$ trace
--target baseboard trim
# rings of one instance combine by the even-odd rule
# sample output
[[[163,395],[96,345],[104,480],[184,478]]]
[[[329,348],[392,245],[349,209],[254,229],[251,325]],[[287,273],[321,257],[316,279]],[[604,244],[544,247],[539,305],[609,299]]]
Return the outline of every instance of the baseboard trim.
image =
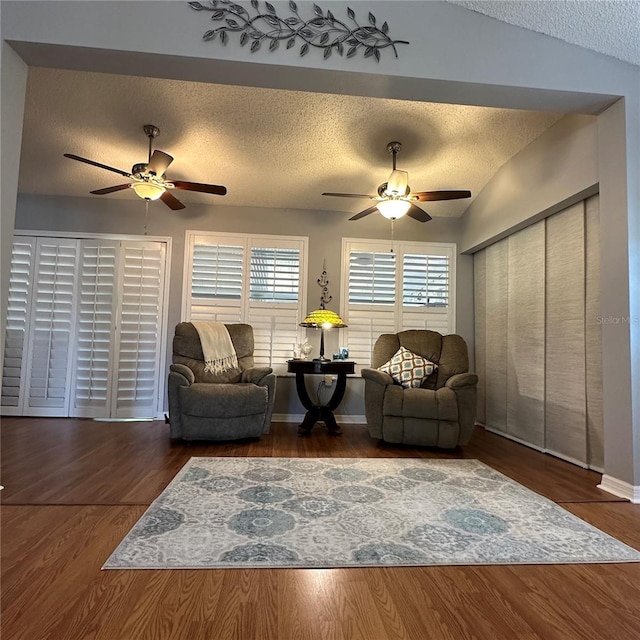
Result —
[[[534,444],[528,442],[504,432],[494,428],[484,425],[481,423],[476,423],[476,426],[479,426],[483,428],[487,431],[528,447],[542,453],[546,453],[545,449]]]
[[[603,474],[601,483],[597,487],[602,490],[612,494],[626,499],[635,504],[640,504],[640,486],[635,486],[631,484],[613,477],[609,475]]]
[[[499,430],[477,422],[475,426],[479,426],[483,428],[487,431],[518,443],[540,452],[551,455],[557,458],[575,465],[581,468],[591,470],[599,473],[603,473],[603,470],[599,467],[592,466],[587,463],[555,451],[551,449],[544,448],[521,439]]]
[[[340,424],[355,424],[366,425],[366,415],[335,415],[336,421]],[[272,416],[272,422],[289,422],[298,424],[302,422],[304,418],[304,414],[274,414]]]

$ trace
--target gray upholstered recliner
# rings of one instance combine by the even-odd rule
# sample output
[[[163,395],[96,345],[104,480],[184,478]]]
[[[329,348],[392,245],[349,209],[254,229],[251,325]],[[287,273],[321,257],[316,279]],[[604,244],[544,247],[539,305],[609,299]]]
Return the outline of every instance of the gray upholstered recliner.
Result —
[[[172,438],[180,438],[186,440],[228,440],[259,436],[269,432],[275,394],[276,378],[270,367],[254,367],[253,357],[254,339],[252,326],[245,324],[227,324],[226,326],[237,355],[239,368],[216,374],[205,372],[205,363],[199,335],[191,322],[181,322],[176,327],[173,342],[173,363],[170,368],[168,384],[170,433]]]
[[[365,380],[365,412],[371,436],[387,442],[450,448],[469,443],[475,423],[477,374],[469,372],[467,345],[459,335],[445,335],[429,330],[408,330],[395,334],[383,334],[375,342],[371,365],[377,369],[362,369],[362,375]],[[420,388],[405,388],[395,382],[389,374],[376,370],[382,365],[389,361],[401,346],[437,364],[438,368],[423,382]]]

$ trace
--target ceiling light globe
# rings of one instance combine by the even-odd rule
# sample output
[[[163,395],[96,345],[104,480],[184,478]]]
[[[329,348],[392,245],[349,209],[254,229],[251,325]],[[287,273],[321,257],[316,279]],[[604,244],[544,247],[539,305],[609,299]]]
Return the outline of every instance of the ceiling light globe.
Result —
[[[377,208],[384,217],[388,219],[397,219],[405,215],[408,211],[411,205],[409,201],[397,199],[391,199],[387,200],[383,200],[377,204]]]
[[[151,182],[140,182],[133,184],[132,188],[139,197],[146,200],[156,200],[160,198],[165,191],[164,187]]]

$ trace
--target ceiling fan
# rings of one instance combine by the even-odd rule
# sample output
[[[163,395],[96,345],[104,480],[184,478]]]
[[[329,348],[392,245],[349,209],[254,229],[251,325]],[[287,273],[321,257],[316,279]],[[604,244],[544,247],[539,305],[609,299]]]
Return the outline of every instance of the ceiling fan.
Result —
[[[138,196],[147,201],[159,199],[172,209],[177,210],[184,209],[185,205],[170,193],[170,189],[193,191],[224,196],[228,190],[223,186],[176,180],[169,180],[164,176],[165,172],[173,160],[172,156],[160,150],[152,150],[153,140],[159,135],[160,131],[155,125],[144,125],[143,129],[149,140],[149,147],[148,162],[134,164],[130,173],[95,161],[71,154],[64,154],[65,157],[117,173],[131,180],[131,182],[91,191],[90,194],[103,195],[108,194],[122,190],[132,188]]]
[[[378,210],[386,218],[394,220],[406,215],[421,222],[427,222],[433,218],[413,203],[418,202],[450,200],[471,197],[471,192],[466,190],[449,190],[417,192],[411,192],[408,182],[408,172],[396,169],[396,158],[402,147],[400,142],[394,141],[387,144],[386,148],[393,155],[393,169],[388,181],[378,186],[378,196],[344,193],[325,193],[321,195],[339,197],[362,198],[377,200],[376,204],[352,216],[349,220],[358,220]]]

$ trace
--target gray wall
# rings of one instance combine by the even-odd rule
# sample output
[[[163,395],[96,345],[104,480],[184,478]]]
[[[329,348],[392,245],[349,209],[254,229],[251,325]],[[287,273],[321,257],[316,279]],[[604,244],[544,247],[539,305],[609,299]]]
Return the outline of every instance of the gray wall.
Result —
[[[467,209],[463,217],[461,251],[472,252],[542,218],[562,210],[596,192],[598,188],[598,141],[597,118],[583,115],[566,115],[501,167]]]
[[[408,99],[598,114],[600,190],[603,219],[616,233],[603,237],[602,264],[603,304],[629,318],[640,318],[640,169],[640,68],[522,28],[511,26],[444,2],[374,2],[374,10],[379,20],[389,20],[393,35],[411,43],[399,49],[399,58],[384,54],[379,64],[359,56],[349,60],[336,55],[325,61],[319,51],[303,57],[282,48],[272,53],[252,55],[234,39],[225,47],[201,41],[202,34],[207,28],[208,16],[192,11],[184,1],[154,3],[152,12],[148,2],[0,2],[2,38],[10,43],[27,64],[270,87]],[[626,490],[640,491],[640,321],[603,333],[605,430],[605,475],[617,479]],[[331,8],[336,15],[346,15],[347,3],[335,1]],[[18,126],[17,119],[2,112],[3,127]],[[302,12],[312,12],[312,3],[299,1]],[[355,2],[359,15],[373,5]],[[623,98],[612,108],[608,108],[617,98]]]
[[[11,255],[11,243],[15,215],[24,105],[28,67],[6,43],[2,42],[0,50],[1,72],[0,97],[0,110],[2,117],[0,152],[1,157],[0,172],[0,209],[2,213],[1,221],[0,246],[1,275],[0,282],[0,353],[4,353],[4,345],[7,307],[5,303],[8,290]],[[0,375],[4,361],[0,359]]]
[[[152,236],[167,236],[172,238],[172,254],[168,308],[168,339],[172,338],[172,328],[181,318],[185,230],[192,230],[309,236],[309,271],[307,309],[318,308],[322,289],[316,284],[325,260],[329,282],[329,293],[334,297],[328,307],[340,311],[341,255],[342,237],[375,238],[390,239],[391,224],[380,215],[372,215],[358,221],[348,221],[349,214],[328,211],[284,210],[224,206],[223,199],[212,196],[212,206],[190,204],[183,211],[172,211],[160,202],[149,203],[148,234]],[[133,200],[110,196],[79,198],[19,194],[15,229],[43,231],[104,233],[142,235],[145,222],[145,203],[137,198]],[[436,218],[425,224],[404,217],[395,224],[395,237],[399,240],[415,240],[435,242],[458,242],[461,223],[459,219]],[[472,344],[473,336],[472,257],[463,255],[458,257],[456,310],[457,314],[457,331]],[[280,379],[275,413],[304,413],[290,380]],[[364,415],[362,382],[354,379],[349,382],[349,392],[339,410],[340,415]],[[338,332],[326,332],[326,353],[334,353],[338,346]],[[309,338],[317,351],[319,339],[315,331],[309,330]]]

